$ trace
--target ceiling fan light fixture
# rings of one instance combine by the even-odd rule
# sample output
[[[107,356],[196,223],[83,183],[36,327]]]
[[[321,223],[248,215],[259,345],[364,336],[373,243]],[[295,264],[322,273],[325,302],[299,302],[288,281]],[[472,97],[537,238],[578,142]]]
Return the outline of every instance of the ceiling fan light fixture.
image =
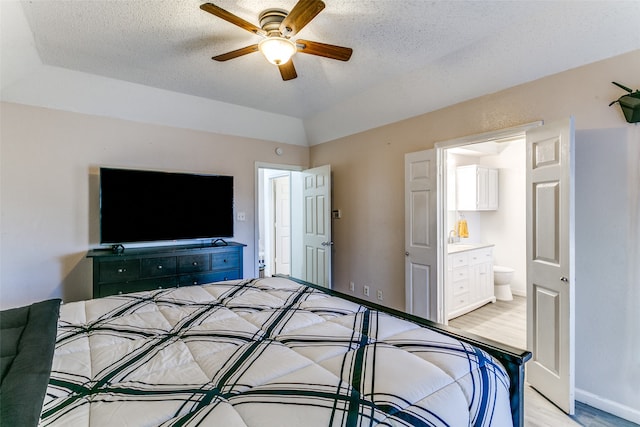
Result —
[[[283,37],[273,36],[264,39],[258,43],[258,48],[269,62],[275,65],[282,65],[287,63],[296,52],[297,50],[295,43],[290,40]]]

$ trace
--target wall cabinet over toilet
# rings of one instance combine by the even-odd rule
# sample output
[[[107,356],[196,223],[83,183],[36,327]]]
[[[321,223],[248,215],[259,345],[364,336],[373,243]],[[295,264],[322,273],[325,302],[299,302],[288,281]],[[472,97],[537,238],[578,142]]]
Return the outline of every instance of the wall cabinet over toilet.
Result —
[[[498,169],[477,165],[470,165],[466,166],[461,166],[456,168],[456,209],[462,211],[471,211],[494,210],[498,210]]]

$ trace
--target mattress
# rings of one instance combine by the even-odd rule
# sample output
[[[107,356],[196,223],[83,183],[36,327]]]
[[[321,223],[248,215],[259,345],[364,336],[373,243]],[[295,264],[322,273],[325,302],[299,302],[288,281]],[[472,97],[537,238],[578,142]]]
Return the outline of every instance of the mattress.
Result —
[[[509,378],[501,365],[484,351],[420,325],[283,278],[263,278],[136,293],[61,305],[52,369],[40,421],[42,426],[244,426],[512,426],[509,398]]]

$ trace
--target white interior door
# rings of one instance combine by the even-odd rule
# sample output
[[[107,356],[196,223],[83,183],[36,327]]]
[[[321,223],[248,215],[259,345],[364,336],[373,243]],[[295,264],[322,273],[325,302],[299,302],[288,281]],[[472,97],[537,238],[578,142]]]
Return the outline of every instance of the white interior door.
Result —
[[[438,304],[437,267],[437,170],[435,149],[405,154],[405,288],[406,312],[437,322]]]
[[[331,248],[333,244],[331,240],[331,169],[329,164],[311,169],[302,172],[303,218],[303,279],[307,281],[324,287],[331,288]]]
[[[273,227],[274,231],[274,268],[275,274],[279,274],[290,275],[291,271],[291,223],[290,219],[291,215],[290,208],[290,180],[289,176],[273,178],[274,209],[275,215]]]
[[[553,123],[528,131],[526,136],[527,168],[526,175],[527,191],[527,347],[534,354],[527,366],[527,381],[535,388],[568,414],[574,414],[574,303],[575,285],[574,262],[574,137],[573,118],[561,122]]]

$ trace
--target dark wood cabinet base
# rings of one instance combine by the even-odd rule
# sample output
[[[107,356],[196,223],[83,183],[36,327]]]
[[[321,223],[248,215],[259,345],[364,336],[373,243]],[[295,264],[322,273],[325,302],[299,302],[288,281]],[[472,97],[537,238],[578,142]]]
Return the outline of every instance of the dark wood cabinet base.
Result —
[[[93,298],[111,295],[174,287],[199,285],[211,282],[243,278],[243,252],[244,244],[230,242],[226,245],[189,245],[134,248],[115,253],[110,249],[92,249],[86,256],[93,259]]]

